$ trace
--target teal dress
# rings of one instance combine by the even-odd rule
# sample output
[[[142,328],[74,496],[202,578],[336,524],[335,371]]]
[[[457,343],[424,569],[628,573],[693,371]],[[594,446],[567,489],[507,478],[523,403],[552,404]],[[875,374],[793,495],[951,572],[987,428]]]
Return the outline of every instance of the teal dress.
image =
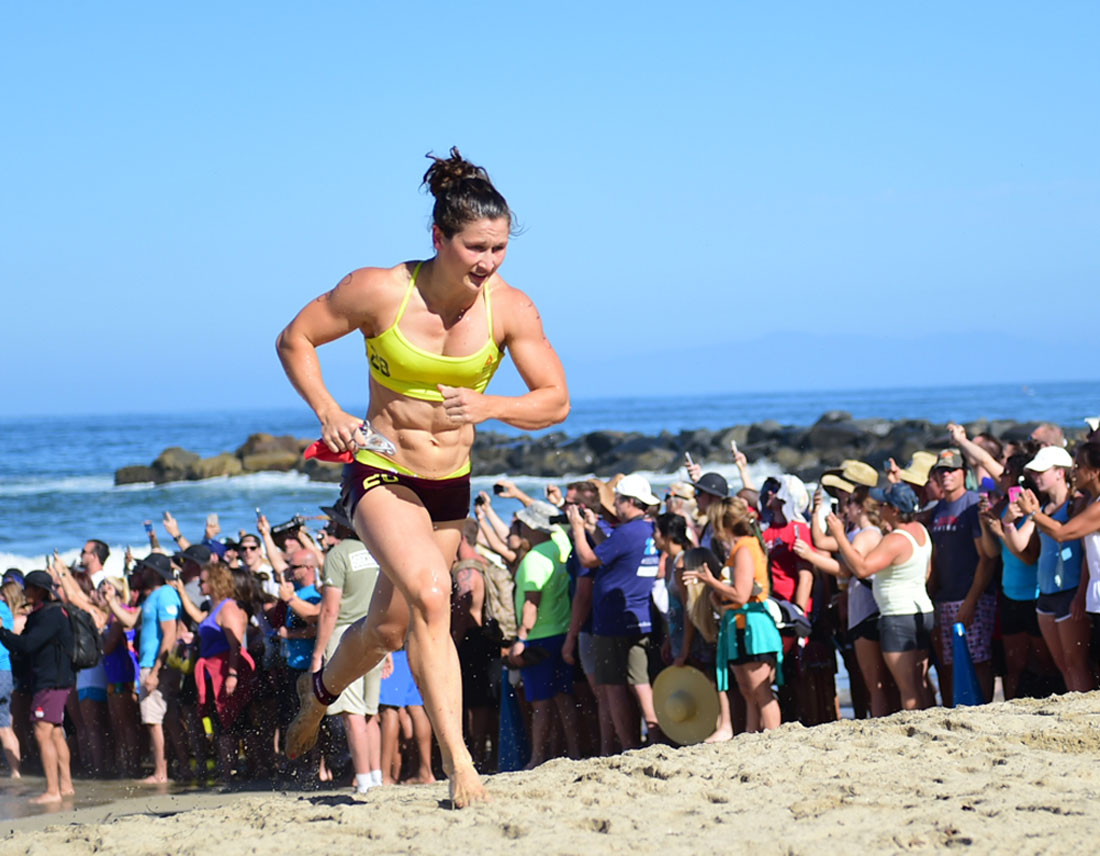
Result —
[[[739,608],[728,610],[723,614],[718,636],[716,661],[719,666],[716,670],[717,688],[720,692],[728,690],[728,669],[722,666],[747,655],[775,653],[777,658],[777,680],[782,686],[782,640],[774,621],[763,603],[751,602]],[[736,624],[736,616],[744,616],[745,626],[743,633],[739,634]],[[743,642],[743,650],[738,638]]]

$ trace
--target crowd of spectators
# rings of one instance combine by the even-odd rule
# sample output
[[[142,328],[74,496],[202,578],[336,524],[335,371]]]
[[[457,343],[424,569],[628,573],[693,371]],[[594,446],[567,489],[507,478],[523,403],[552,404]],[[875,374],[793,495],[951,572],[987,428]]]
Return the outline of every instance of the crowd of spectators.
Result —
[[[621,751],[666,740],[656,679],[666,670],[697,669],[710,679],[720,712],[704,729],[712,743],[795,720],[809,726],[841,717],[837,654],[849,674],[851,706],[856,718],[954,703],[953,626],[960,622],[983,699],[992,700],[998,676],[1004,698],[1095,688],[1100,637],[1100,435],[1069,448],[1057,426],[1042,425],[1027,443],[1009,444],[950,425],[952,447],[879,470],[855,459],[823,474],[813,498],[798,477],[784,474],[755,485],[744,454],[731,447],[741,483],[734,492],[724,476],[685,460],[687,476],[658,496],[641,473],[548,486],[545,498],[531,497],[506,478],[477,497],[452,569],[452,634],[462,668],[465,734],[477,766],[485,771]],[[107,574],[108,546],[90,539],[71,567],[55,556],[46,570],[6,572],[0,592],[0,745],[12,776],[33,762],[46,774],[42,802],[59,801],[74,790],[70,767],[87,776],[140,778],[146,782],[347,782],[360,792],[398,781],[431,782],[441,773],[430,725],[403,652],[390,656],[330,706],[318,748],[294,763],[282,751],[283,732],[296,712],[298,676],[315,671],[369,606],[380,568],[337,508],[325,508],[325,523],[316,540],[302,517],[274,527],[259,514],[255,530],[225,539],[213,514],[200,540],[191,543],[168,512],[161,521],[175,548],[163,549],[151,524],[147,556],[126,555],[123,574]],[[509,521],[493,505],[497,496],[520,504]],[[76,668],[91,644],[94,665]]]

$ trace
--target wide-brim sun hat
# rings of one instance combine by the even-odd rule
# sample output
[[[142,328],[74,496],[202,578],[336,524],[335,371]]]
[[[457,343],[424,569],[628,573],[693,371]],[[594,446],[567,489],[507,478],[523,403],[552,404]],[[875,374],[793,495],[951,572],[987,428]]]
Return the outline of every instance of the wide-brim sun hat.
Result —
[[[551,522],[553,518],[558,517],[561,513],[559,509],[548,502],[540,501],[535,501],[515,513],[516,519],[533,530],[548,533],[552,532],[557,524]]]
[[[639,474],[631,474],[623,477],[613,488],[616,495],[636,499],[648,506],[660,504],[661,499],[654,494],[648,480]]]
[[[1054,467],[1072,468],[1074,463],[1072,458],[1065,448],[1058,446],[1047,446],[1040,449],[1033,459],[1025,465],[1025,469],[1037,472],[1044,472]]]
[[[906,514],[914,513],[919,507],[919,500],[916,494],[910,486],[902,481],[895,484],[891,484],[884,489],[874,488],[867,493],[871,498],[881,503],[889,504],[900,512]]]
[[[907,467],[899,471],[900,478],[912,485],[922,487],[927,484],[930,473],[937,459],[933,453],[925,451],[918,451],[913,453],[912,459]]]
[[[715,472],[709,472],[701,475],[698,481],[693,483],[697,497],[700,492],[722,499],[729,497],[729,489],[727,480],[720,474]]]
[[[843,480],[868,487],[876,487],[878,480],[878,474],[874,467],[862,461],[853,459],[843,460],[841,475]]]
[[[653,701],[660,728],[668,738],[681,745],[699,744],[714,732],[719,714],[719,701],[716,688],[702,671],[690,666],[669,666],[659,674],[653,685]]]
[[[819,484],[829,494],[835,496],[835,491],[843,491],[852,494],[855,490],[855,485],[844,479],[839,471],[830,471],[822,475]]]

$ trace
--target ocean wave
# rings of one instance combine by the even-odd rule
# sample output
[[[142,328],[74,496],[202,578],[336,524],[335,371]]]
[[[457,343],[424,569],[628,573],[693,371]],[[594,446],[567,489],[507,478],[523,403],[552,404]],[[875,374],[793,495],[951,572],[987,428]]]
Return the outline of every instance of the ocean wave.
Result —
[[[46,554],[26,555],[14,553],[0,552],[0,570],[16,568],[24,572],[44,569],[47,558]],[[127,544],[110,545],[110,554],[105,565],[105,575],[115,577],[123,575],[123,561]],[[80,558],[80,548],[59,551],[60,559],[71,568]],[[135,559],[140,559],[148,556],[151,550],[148,546],[131,547]]]
[[[97,475],[58,477],[47,475],[14,479],[10,481],[0,479],[0,496],[27,496],[48,493],[98,493],[113,488],[113,476]]]

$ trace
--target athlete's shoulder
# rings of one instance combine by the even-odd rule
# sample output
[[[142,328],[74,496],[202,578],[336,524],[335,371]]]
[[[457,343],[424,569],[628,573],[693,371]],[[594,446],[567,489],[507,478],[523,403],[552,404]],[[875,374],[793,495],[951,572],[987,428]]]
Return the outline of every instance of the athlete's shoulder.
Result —
[[[353,270],[343,277],[337,285],[320,299],[328,302],[333,312],[343,317],[352,318],[365,332],[376,327],[381,329],[388,325],[384,319],[391,319],[408,286],[416,267],[417,262],[403,262],[390,268],[372,267],[363,267]]]
[[[490,293],[494,314],[502,320],[507,329],[517,324],[526,327],[533,321],[539,321],[539,314],[533,300],[527,293],[520,289],[510,285],[498,276]]]

